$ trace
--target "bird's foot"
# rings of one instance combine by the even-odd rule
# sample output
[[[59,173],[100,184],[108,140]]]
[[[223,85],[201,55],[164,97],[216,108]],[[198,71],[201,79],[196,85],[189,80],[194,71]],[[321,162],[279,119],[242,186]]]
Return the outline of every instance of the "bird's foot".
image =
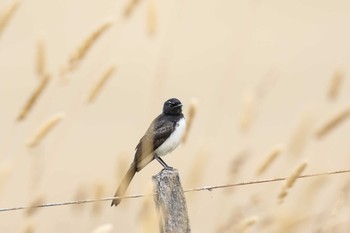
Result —
[[[162,165],[165,170],[173,170],[173,167],[168,166],[159,156],[155,156],[155,159]]]
[[[164,170],[169,170],[170,171],[174,170],[174,168],[170,166],[166,166],[165,168],[164,166]]]

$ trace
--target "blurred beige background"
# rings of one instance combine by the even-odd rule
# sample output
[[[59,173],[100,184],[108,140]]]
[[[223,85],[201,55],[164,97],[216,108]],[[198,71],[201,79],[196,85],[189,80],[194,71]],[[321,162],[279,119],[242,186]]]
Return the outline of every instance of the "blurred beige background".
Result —
[[[305,173],[323,172],[350,168],[349,142],[350,121],[346,121],[320,140],[315,138],[315,130],[324,122],[349,104],[350,33],[348,29],[350,20],[350,1],[268,1],[196,0],[192,1],[156,0],[141,0],[126,20],[122,14],[129,1],[103,0],[99,1],[73,0],[69,1],[23,0],[0,37],[0,146],[0,208],[26,206],[42,194],[46,203],[74,200],[79,190],[86,190],[84,198],[95,198],[97,186],[101,197],[111,197],[133,157],[134,148],[153,118],[160,113],[163,102],[170,97],[177,97],[183,102],[186,115],[190,101],[195,99],[199,102],[196,114],[187,142],[165,158],[166,162],[179,170],[184,188],[190,188],[287,176],[304,160],[309,161]],[[277,196],[282,186],[281,182],[186,194],[192,232],[231,232],[247,219],[257,219],[256,223],[244,232],[350,232],[350,205],[346,196],[349,184],[349,175],[342,175],[298,180],[282,205],[278,205]],[[157,232],[152,198],[124,200],[119,208],[109,208],[110,202],[102,202],[99,207],[93,204],[82,205],[80,209],[70,206],[39,209],[28,218],[26,211],[0,212],[0,232],[23,232],[29,223],[38,232],[90,232],[102,224],[113,224],[113,232]],[[52,77],[50,84],[23,122],[17,123],[16,119],[25,102],[39,83],[35,70],[36,44],[40,37],[46,42],[47,68]],[[114,16],[115,23],[93,46],[76,71],[69,74],[67,83],[63,84],[58,73],[75,49],[95,27]],[[66,112],[66,118],[50,132],[40,145],[33,149],[26,148],[25,142],[41,123],[57,112]],[[135,177],[129,189],[128,194],[151,193],[151,176],[161,170],[160,164],[154,162]],[[88,104],[85,99],[89,91],[107,67],[114,63],[117,69],[93,104]],[[256,170],[266,156],[277,144],[286,148],[263,176],[257,177]],[[327,94],[334,73],[340,70],[345,74],[337,99],[329,100]],[[288,151],[299,127],[304,124],[303,145],[298,154]],[[148,31],[149,4],[155,4],[156,30],[152,36]],[[241,117],[252,117],[247,128],[242,129]],[[14,1],[1,0],[0,9],[4,9]]]

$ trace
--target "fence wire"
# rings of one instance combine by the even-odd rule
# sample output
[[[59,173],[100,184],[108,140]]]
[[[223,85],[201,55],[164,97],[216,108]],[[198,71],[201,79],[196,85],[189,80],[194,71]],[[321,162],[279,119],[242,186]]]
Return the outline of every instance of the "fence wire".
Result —
[[[31,206],[23,206],[4,208],[0,208],[0,212],[7,212],[27,209],[32,208],[42,208],[59,206],[76,205],[96,202],[111,201],[117,199],[132,199],[157,195],[154,193],[149,194],[145,194],[131,195],[116,197],[108,197],[97,199],[92,199],[78,200],[62,202],[50,203],[43,204]],[[206,186],[197,188],[189,189],[184,190],[185,193],[203,191],[211,191],[217,189],[221,189],[242,186],[250,185],[267,183],[283,181],[289,177],[284,177],[282,178],[276,178],[244,182],[229,184],[220,185]],[[340,170],[328,172],[309,174],[298,176],[297,180],[298,179],[315,177],[340,174],[350,173],[350,169],[345,170]]]

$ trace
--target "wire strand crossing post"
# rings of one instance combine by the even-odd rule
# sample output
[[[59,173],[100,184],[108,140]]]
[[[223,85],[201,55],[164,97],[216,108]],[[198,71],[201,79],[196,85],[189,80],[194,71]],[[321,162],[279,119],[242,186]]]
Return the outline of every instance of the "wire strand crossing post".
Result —
[[[156,175],[152,177],[153,182],[156,195],[155,194],[154,199],[158,216],[160,229],[160,233],[189,233],[191,232],[189,220],[187,211],[187,207],[183,189],[181,185],[178,171],[176,169],[168,170],[164,169]]]

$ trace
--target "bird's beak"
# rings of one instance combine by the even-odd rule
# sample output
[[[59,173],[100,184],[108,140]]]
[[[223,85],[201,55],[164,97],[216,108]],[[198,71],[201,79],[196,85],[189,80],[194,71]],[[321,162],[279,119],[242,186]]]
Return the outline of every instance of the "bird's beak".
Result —
[[[180,107],[184,106],[180,103],[181,104],[176,105],[176,107]]]

